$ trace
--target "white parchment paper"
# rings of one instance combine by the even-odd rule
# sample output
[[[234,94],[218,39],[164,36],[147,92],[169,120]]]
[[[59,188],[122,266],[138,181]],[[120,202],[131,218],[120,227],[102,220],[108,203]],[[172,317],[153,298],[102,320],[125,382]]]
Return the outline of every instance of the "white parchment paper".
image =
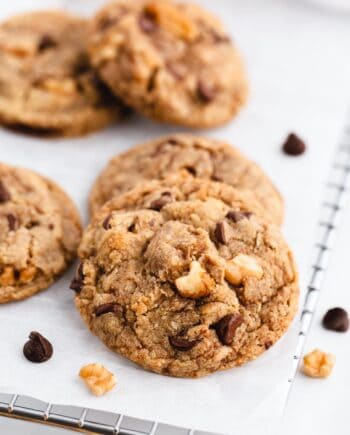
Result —
[[[223,128],[201,133],[230,141],[263,166],[279,187],[285,197],[287,209],[284,231],[296,254],[300,269],[302,290],[307,280],[320,200],[331,157],[342,127],[350,89],[350,66],[348,58],[350,43],[350,26],[346,17],[325,14],[296,1],[258,0],[202,0],[201,2],[222,17],[245,56],[251,83],[251,95],[249,103],[237,120]],[[258,360],[243,367],[197,380],[172,379],[146,372],[106,349],[102,343],[87,331],[73,305],[73,294],[68,288],[74,270],[70,270],[63,278],[47,291],[25,301],[0,307],[0,391],[27,394],[47,401],[96,408],[198,429],[229,433],[271,433],[273,424],[281,413],[284,403],[292,356],[297,338],[298,320],[282,340]],[[71,194],[87,222],[86,203],[88,192],[95,177],[111,156],[137,143],[176,130],[171,127],[157,124],[135,116],[131,121],[85,138],[64,140],[46,140],[18,135],[0,129],[0,160],[32,168],[56,180]],[[118,387],[103,398],[94,398],[76,376],[81,366],[90,362],[101,362],[118,376]],[[0,13],[3,17],[21,10],[63,5],[76,12],[89,13],[100,3],[88,0],[54,1],[13,0],[1,5]],[[49,338],[54,346],[54,357],[48,362],[39,366],[27,362],[22,355],[22,347],[31,330],[37,330]],[[295,158],[284,156],[280,151],[280,146],[287,133],[293,130],[304,137],[310,145],[305,156]]]

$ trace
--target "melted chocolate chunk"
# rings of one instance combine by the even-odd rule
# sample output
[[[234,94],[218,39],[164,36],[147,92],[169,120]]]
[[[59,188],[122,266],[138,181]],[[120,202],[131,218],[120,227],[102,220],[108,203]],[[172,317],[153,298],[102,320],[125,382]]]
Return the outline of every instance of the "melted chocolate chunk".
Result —
[[[199,342],[199,340],[189,340],[189,339],[184,337],[184,336],[179,335],[177,336],[169,337],[169,341],[172,347],[177,350],[180,351],[189,351],[195,347]]]
[[[243,322],[243,316],[238,313],[235,314],[227,315],[220,320],[212,326],[214,328],[221,343],[225,345],[230,345],[234,338],[235,333],[237,329]]]

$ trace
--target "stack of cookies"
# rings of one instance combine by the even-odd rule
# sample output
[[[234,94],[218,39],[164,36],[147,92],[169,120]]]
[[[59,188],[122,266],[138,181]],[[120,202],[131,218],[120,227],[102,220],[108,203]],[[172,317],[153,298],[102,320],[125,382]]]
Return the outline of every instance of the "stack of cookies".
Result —
[[[284,240],[279,228],[283,218],[283,204],[281,196],[261,169],[228,144],[189,135],[172,135],[139,146],[112,159],[96,181],[90,196],[91,222],[85,231],[79,251],[81,262],[72,284],[76,305],[87,325],[108,347],[149,370],[168,375],[184,377],[199,377],[215,371],[239,365],[255,358],[271,346],[284,334],[296,312],[298,299],[298,278],[292,253]]]
[[[149,370],[170,376],[197,377],[242,364],[255,358],[274,344],[286,331],[296,312],[299,292],[297,274],[293,256],[280,231],[284,212],[283,200],[271,181],[261,169],[229,144],[188,134],[176,134],[140,145],[112,159],[95,182],[89,198],[91,220],[82,237],[80,219],[70,199],[52,182],[27,170],[0,165],[0,302],[21,299],[47,287],[63,272],[74,257],[79,243],[80,264],[71,285],[76,292],[75,303],[87,326],[111,349]],[[219,22],[207,12],[189,3],[181,4],[165,0],[119,0],[105,7],[90,23],[56,12],[33,13],[11,19],[0,26],[0,118],[5,125],[18,125],[64,135],[82,134],[122,118],[130,108],[157,120],[193,127],[211,127],[229,121],[245,101],[247,85],[239,54]]]

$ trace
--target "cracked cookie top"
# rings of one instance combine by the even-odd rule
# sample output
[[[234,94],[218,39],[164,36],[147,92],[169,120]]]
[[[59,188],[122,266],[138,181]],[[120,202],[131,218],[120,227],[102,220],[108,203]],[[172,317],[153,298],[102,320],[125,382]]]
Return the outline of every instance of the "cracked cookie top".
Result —
[[[20,300],[30,296],[47,287],[54,282],[55,278],[63,272],[75,257],[81,234],[80,218],[76,209],[70,198],[53,182],[29,170],[10,166],[0,163],[0,303]]]
[[[134,148],[113,158],[102,172],[96,181],[90,194],[90,210],[93,215],[106,201],[134,187],[139,183],[143,183],[147,180],[166,177],[181,170],[185,170],[194,176],[200,178],[224,182],[242,190],[250,192],[260,204],[263,211],[261,215],[278,225],[282,223],[284,212],[283,199],[271,181],[259,166],[245,157],[235,148],[223,142],[187,134],[177,134],[160,138]]]
[[[16,126],[22,126],[49,133],[72,135],[82,134],[102,127],[121,118],[125,110],[122,106],[98,77],[91,67],[86,48],[88,22],[59,12],[35,12],[14,17],[0,24],[0,123]]]
[[[104,7],[97,15],[92,25],[89,51],[92,62],[103,80],[113,92],[134,109],[156,120],[194,127],[212,127],[229,121],[238,111],[245,102],[247,93],[247,83],[244,69],[239,52],[226,33],[218,19],[198,6],[167,0],[117,0]]]
[[[168,375],[183,377],[197,377],[242,364],[255,358],[275,343],[286,331],[296,312],[298,297],[298,278],[293,257],[278,228],[260,219],[251,198],[227,185],[185,176],[150,182],[106,203],[95,216],[85,232],[79,251],[81,262],[71,286],[76,290],[76,305],[88,326],[108,347],[149,370]]]

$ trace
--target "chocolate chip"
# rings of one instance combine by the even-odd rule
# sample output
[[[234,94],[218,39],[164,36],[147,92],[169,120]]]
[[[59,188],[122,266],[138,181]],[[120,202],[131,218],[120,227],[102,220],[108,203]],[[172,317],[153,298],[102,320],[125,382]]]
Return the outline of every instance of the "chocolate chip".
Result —
[[[118,313],[119,311],[119,305],[118,305],[114,303],[107,303],[99,306],[95,309],[95,313],[96,317],[98,317],[108,313]]]
[[[221,343],[225,345],[229,345],[232,343],[236,330],[243,322],[243,316],[238,313],[235,314],[227,315],[220,320],[212,326],[215,330]]]
[[[198,95],[203,102],[208,103],[212,102],[215,99],[216,95],[216,91],[208,84],[202,80],[199,80],[197,87],[197,91]]]
[[[105,230],[107,230],[111,229],[110,220],[111,222],[112,215],[110,215],[106,217],[103,222],[102,225]]]
[[[327,329],[338,332],[346,332],[349,328],[349,320],[348,313],[343,309],[338,307],[329,310],[325,315],[323,319],[323,326]]]
[[[224,244],[227,244],[227,237],[226,224],[224,221],[220,221],[222,222],[217,223],[214,231],[214,235],[217,242]]]
[[[172,197],[171,192],[165,192],[163,193],[162,193],[161,197],[151,202],[150,207],[150,209],[157,211],[159,211],[166,205],[171,202],[172,202]]]
[[[289,134],[289,135],[284,143],[282,148],[285,154],[293,156],[297,156],[302,154],[306,151],[306,146],[305,142],[296,135],[293,133]]]
[[[78,293],[81,291],[83,284],[84,277],[83,272],[83,264],[81,263],[77,269],[74,277],[70,285],[70,288]]]
[[[268,350],[273,344],[273,343],[270,339],[268,342],[267,340],[264,344],[266,350]]]
[[[38,49],[39,51],[43,51],[49,48],[52,48],[57,46],[57,42],[53,39],[53,37],[48,34],[44,34],[41,38],[38,45]]]
[[[195,168],[191,166],[187,166],[183,168],[193,176],[196,176],[197,172]]]
[[[53,353],[53,348],[50,342],[44,337],[39,333],[34,331],[29,334],[29,341],[26,342],[23,348],[23,353],[26,358],[30,361],[36,363],[41,363],[46,361],[50,359]]]
[[[129,225],[127,229],[129,231],[127,232],[132,232],[134,233],[136,229],[136,225],[137,224],[133,223]]]
[[[139,26],[142,31],[146,33],[152,33],[157,30],[158,26],[156,22],[155,17],[151,14],[145,11],[143,11],[140,15],[138,20]]]
[[[230,37],[226,35],[222,34],[220,34],[216,31],[213,28],[212,31],[212,35],[214,42],[219,44],[222,43],[230,43],[231,41]]]
[[[52,230],[50,231],[54,230],[54,224],[50,223],[48,226],[49,230]]]
[[[96,90],[100,97],[98,101],[95,105],[97,107],[102,107],[109,106],[114,107],[117,103],[119,107],[119,102],[102,80],[101,80],[96,72],[90,72],[89,79],[91,84]],[[125,115],[128,109],[122,104],[120,104],[120,109],[125,110]]]
[[[90,73],[91,68],[89,58],[87,54],[88,53],[81,53],[75,60],[74,70],[74,74],[77,76],[85,74]],[[82,92],[84,88],[82,84],[78,82],[78,87]]]
[[[11,196],[9,192],[6,188],[2,181],[0,181],[0,203],[4,203],[10,200],[11,198]]]
[[[10,231],[14,231],[18,229],[19,225],[19,223],[16,217],[12,214],[8,214],[7,216],[8,224]]]
[[[157,80],[157,77],[159,72],[159,68],[154,68],[150,75],[148,79],[147,88],[147,92],[151,92],[155,89]]]
[[[198,344],[200,340],[189,340],[189,339],[182,336],[183,335],[179,335],[177,336],[169,337],[169,341],[172,347],[177,350],[180,351],[188,351],[192,349]]]
[[[252,215],[252,213],[250,212],[246,212],[234,211],[232,210],[227,213],[226,217],[236,223],[243,219],[249,219]]]

